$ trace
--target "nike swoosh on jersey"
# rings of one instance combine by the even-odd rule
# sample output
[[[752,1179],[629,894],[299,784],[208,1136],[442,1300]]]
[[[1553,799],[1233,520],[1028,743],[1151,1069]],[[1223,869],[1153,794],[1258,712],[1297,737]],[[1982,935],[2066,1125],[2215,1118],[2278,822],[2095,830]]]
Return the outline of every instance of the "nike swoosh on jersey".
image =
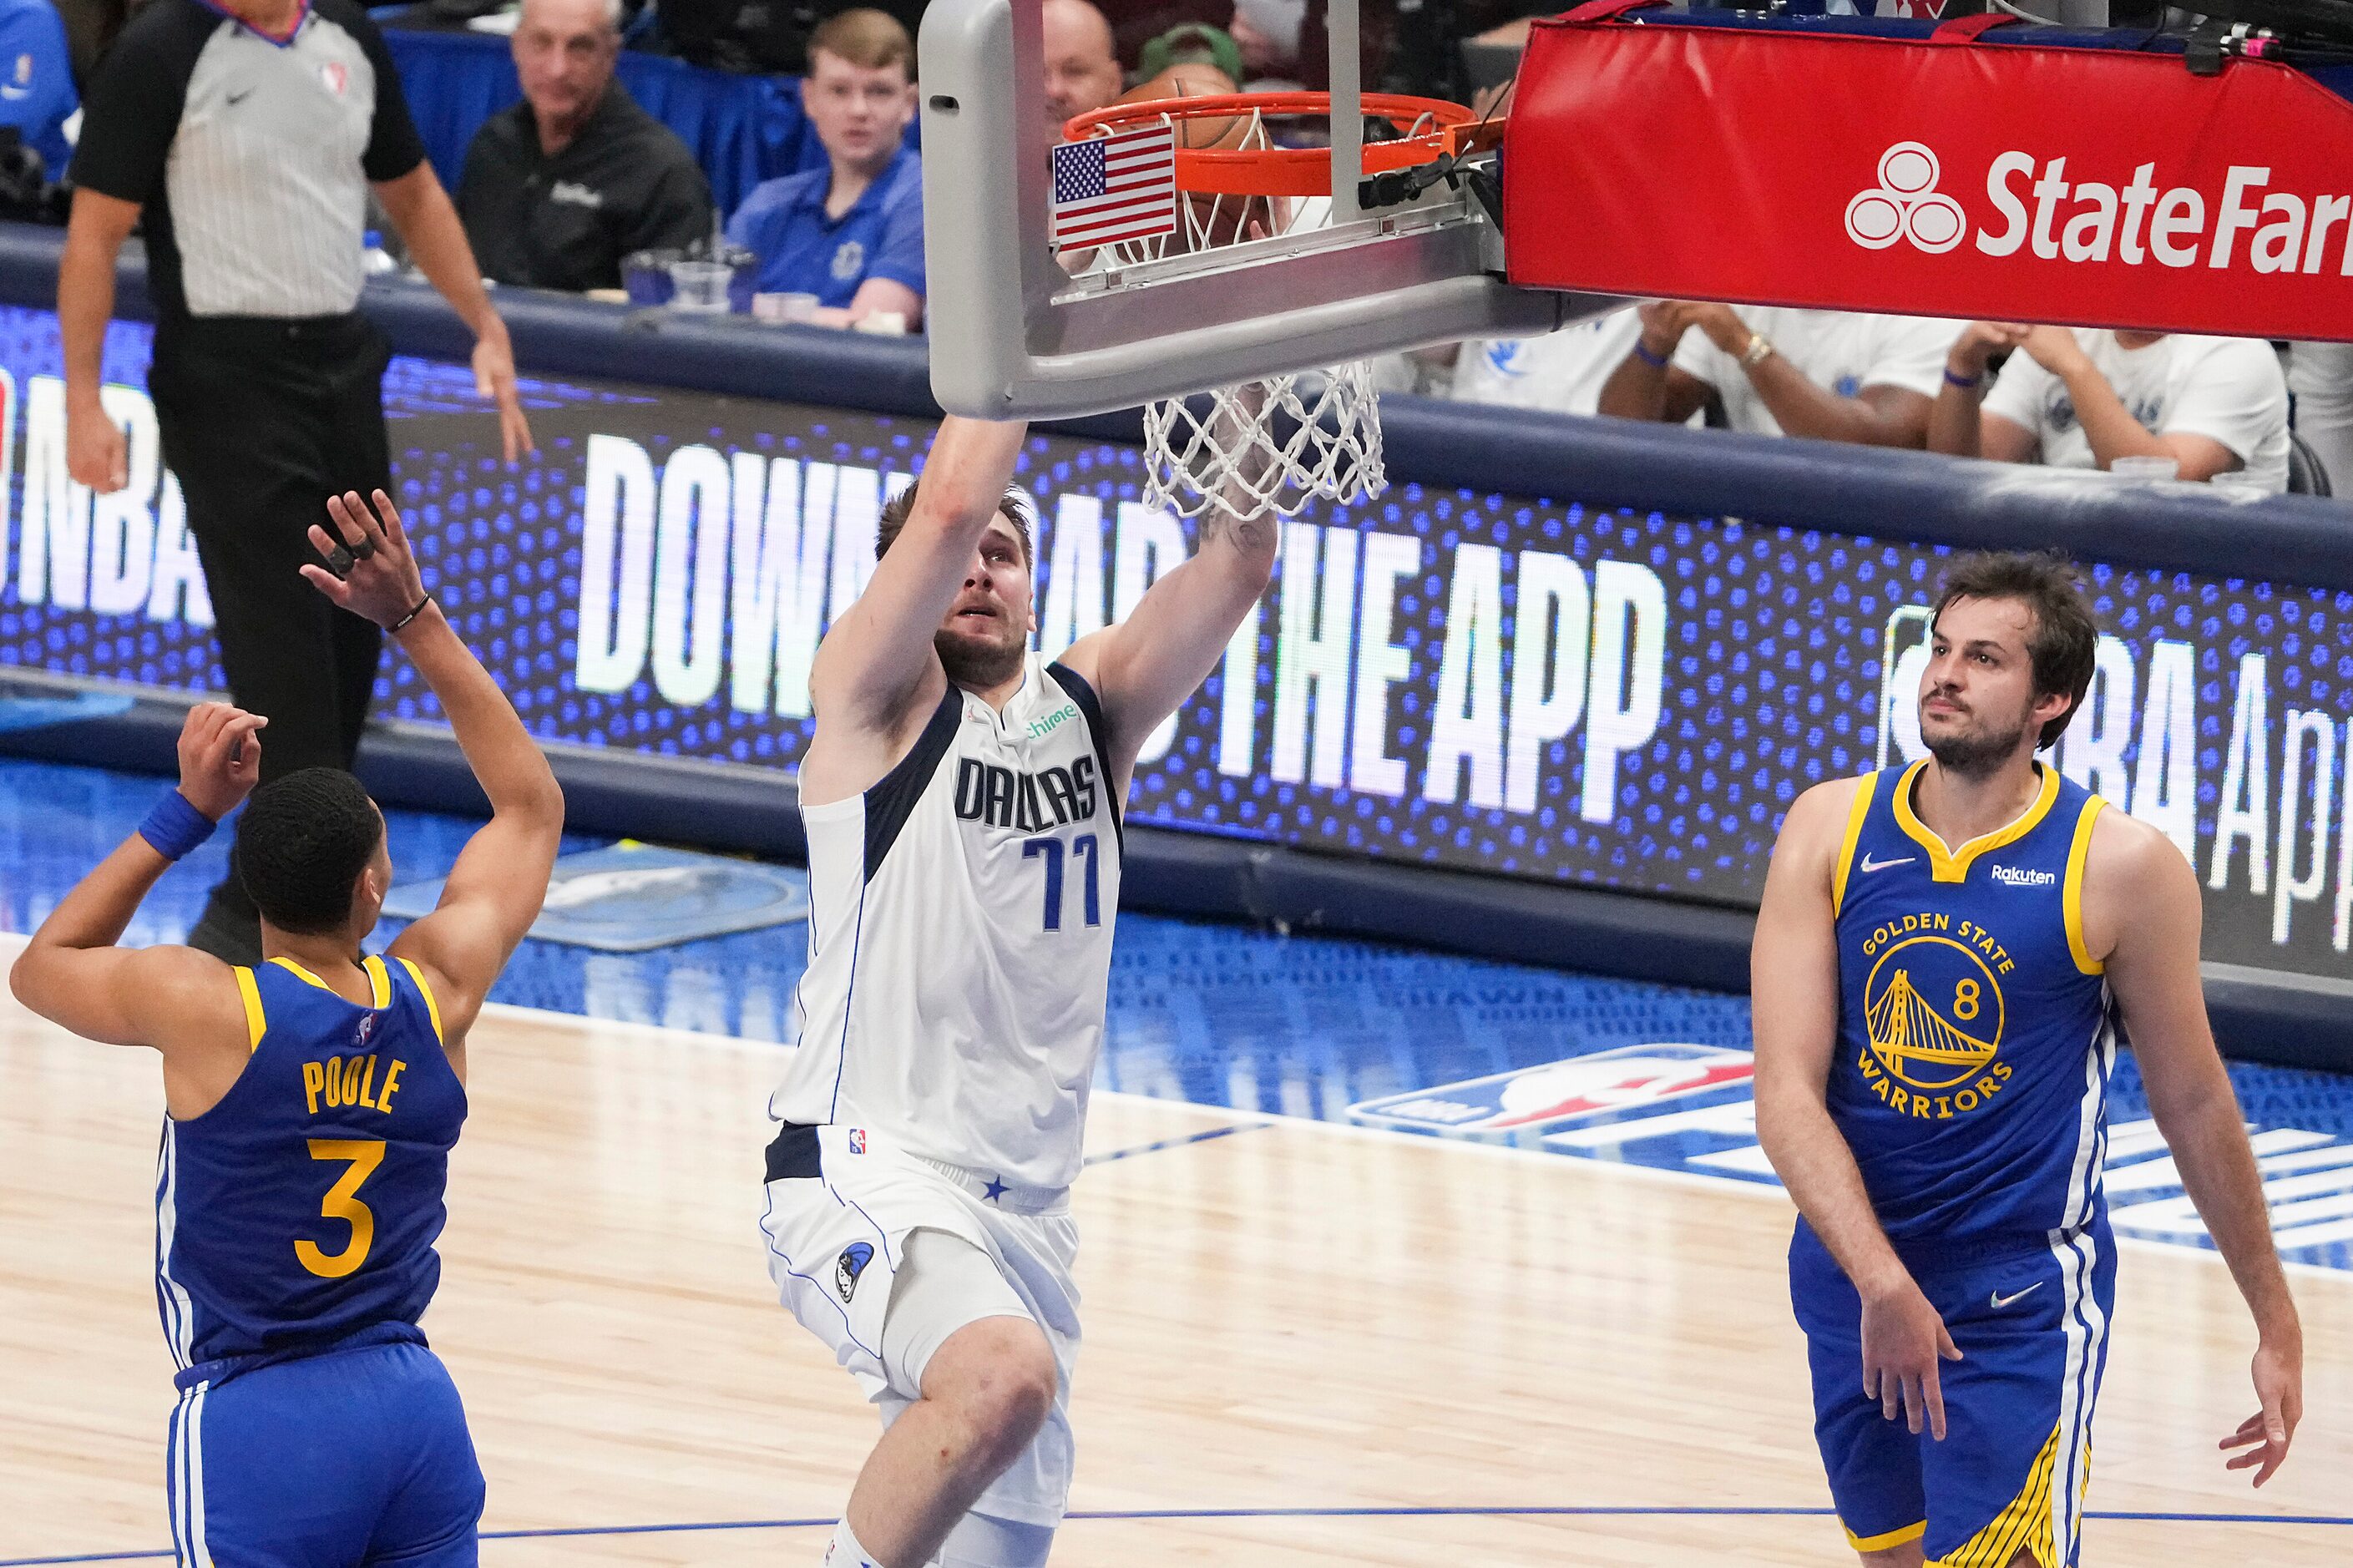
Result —
[[[2000,1310],[2041,1289],[2046,1281],[2038,1281],[2031,1285],[2007,1296],[1996,1292],[1990,1296],[1990,1304],[1993,1310]]]
[[[1867,853],[1860,863],[1860,869],[1866,874],[1891,868],[1914,863],[1917,857],[1906,857],[1895,858],[1875,860]]]

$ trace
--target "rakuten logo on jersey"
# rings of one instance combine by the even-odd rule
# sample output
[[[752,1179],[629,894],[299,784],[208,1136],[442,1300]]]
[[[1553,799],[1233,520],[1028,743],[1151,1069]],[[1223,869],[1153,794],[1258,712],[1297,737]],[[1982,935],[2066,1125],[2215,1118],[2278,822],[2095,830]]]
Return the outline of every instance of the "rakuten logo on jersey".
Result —
[[[2270,190],[2270,166],[2230,164],[2221,192],[2160,183],[2156,162],[2140,163],[2123,184],[2071,177],[2067,155],[2042,159],[2025,151],[2008,151],[1992,159],[1982,184],[1990,213],[1979,220],[1971,244],[1983,255],[2003,258],[2025,250],[2043,260],[2229,269],[2243,263],[2258,274],[2318,273],[2333,257],[2342,276],[2353,275],[2353,195],[2300,194]],[[1843,215],[1849,238],[1866,249],[1885,249],[1902,241],[1932,255],[1953,250],[1968,234],[1971,219],[1957,201],[1936,191],[1942,170],[1936,153],[1918,142],[1890,146],[1878,163],[1878,184],[1856,194]]]

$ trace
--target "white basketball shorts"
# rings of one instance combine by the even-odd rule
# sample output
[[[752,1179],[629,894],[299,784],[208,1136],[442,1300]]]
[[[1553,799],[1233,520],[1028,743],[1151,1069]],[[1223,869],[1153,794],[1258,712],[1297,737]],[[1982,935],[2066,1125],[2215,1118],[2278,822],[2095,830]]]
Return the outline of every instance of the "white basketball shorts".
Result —
[[[1027,1451],[981,1495],[973,1511],[1025,1524],[1059,1527],[1066,1508],[1074,1455],[1068,1403],[1080,1337],[1077,1292],[1071,1273],[1078,1240],[1066,1194],[1004,1187],[975,1173],[944,1167],[893,1148],[884,1135],[859,1126],[786,1127],[770,1152],[764,1229],[771,1272],[786,1310],[829,1347],[879,1409],[886,1429],[920,1394],[921,1367],[892,1364],[903,1342],[934,1346],[957,1326],[995,1315],[1026,1315],[1043,1331],[1056,1362],[1055,1407]],[[885,1326],[910,1234],[933,1229],[967,1242],[989,1258],[1003,1287],[968,1289],[944,1310],[936,1298],[919,1304],[926,1320],[918,1334],[893,1333],[886,1350]]]

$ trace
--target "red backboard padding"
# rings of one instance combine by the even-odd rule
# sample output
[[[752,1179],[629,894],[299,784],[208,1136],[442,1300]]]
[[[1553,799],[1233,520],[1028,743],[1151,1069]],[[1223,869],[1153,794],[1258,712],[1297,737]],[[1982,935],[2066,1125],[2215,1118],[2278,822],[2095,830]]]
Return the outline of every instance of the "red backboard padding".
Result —
[[[1503,151],[1507,276],[1515,285],[1615,293],[2280,338],[2353,340],[2353,105],[2283,64],[2234,58],[2215,77],[2192,76],[2179,55],[1976,42],[1957,32],[1935,40],[1559,18],[1534,26]]]

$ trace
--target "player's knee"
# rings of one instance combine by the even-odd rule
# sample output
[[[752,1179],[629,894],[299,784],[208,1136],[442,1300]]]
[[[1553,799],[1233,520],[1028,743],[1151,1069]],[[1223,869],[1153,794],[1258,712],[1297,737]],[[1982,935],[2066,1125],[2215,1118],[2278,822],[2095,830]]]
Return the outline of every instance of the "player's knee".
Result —
[[[975,1458],[997,1469],[1011,1462],[1030,1442],[1053,1409],[1058,1378],[1052,1354],[1041,1331],[1027,1318],[992,1317],[969,1324],[951,1337],[935,1356],[924,1377],[924,1396],[955,1413],[969,1429]]]

